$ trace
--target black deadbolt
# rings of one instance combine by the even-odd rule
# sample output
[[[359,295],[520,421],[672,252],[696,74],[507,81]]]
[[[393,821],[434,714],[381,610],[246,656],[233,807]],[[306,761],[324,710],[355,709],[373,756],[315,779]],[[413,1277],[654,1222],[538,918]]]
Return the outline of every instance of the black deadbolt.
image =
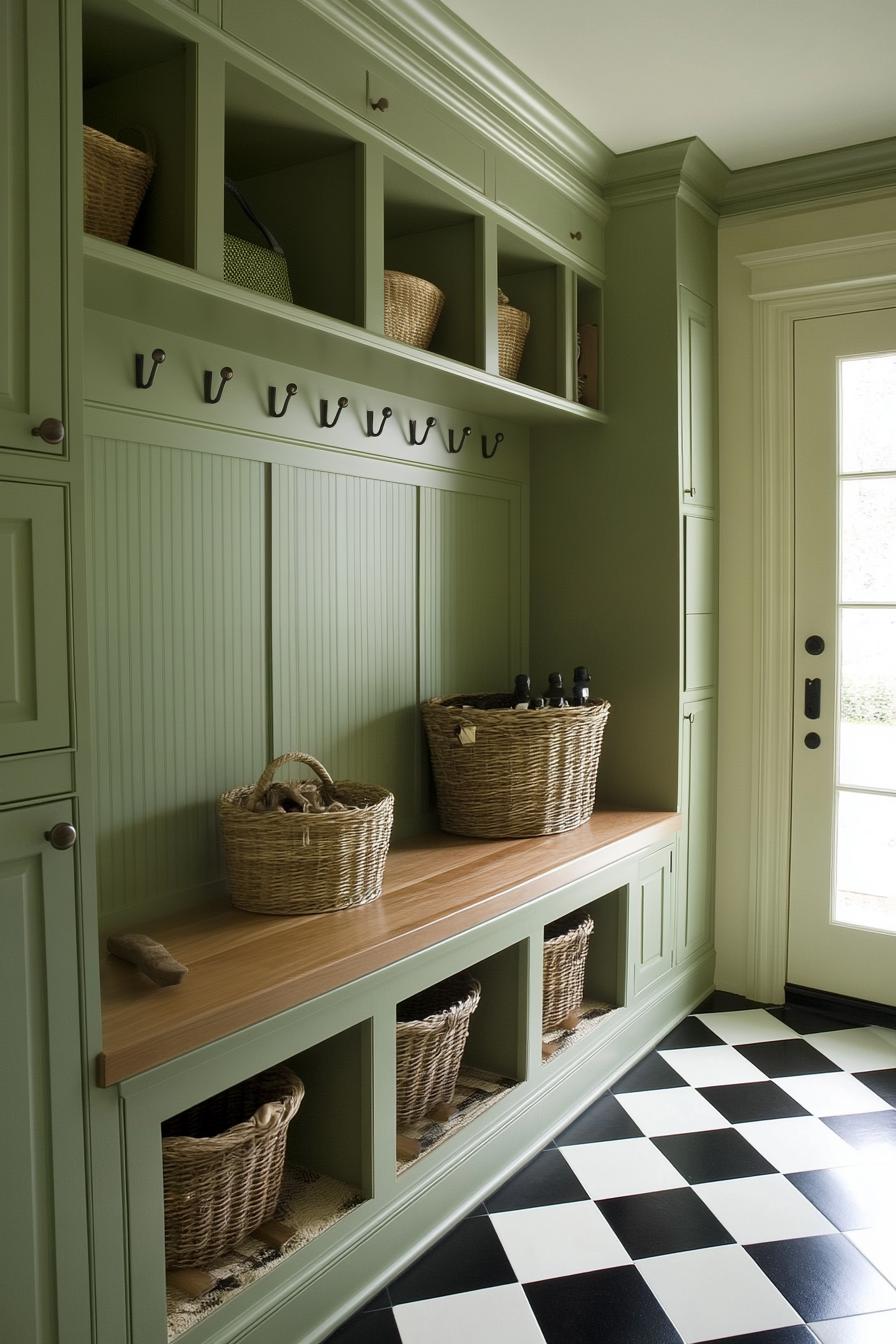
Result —
[[[809,732],[805,737],[804,741],[807,748],[814,750],[821,745],[821,738],[819,734],[815,732]]]
[[[812,655],[819,655],[824,651],[825,645],[824,639],[819,635],[810,635],[805,642],[805,648],[808,653]]]

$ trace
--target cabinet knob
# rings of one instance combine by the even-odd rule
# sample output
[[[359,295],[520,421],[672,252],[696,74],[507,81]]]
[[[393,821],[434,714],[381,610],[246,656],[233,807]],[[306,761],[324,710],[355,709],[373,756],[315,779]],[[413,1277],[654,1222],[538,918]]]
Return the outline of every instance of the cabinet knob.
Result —
[[[31,430],[32,436],[41,438],[47,445],[60,445],[65,439],[65,429],[61,420],[53,418],[45,418],[40,424]]]
[[[384,111],[388,109],[389,105],[389,100],[384,96],[382,96],[376,100],[371,102],[371,107],[373,110]]]
[[[77,837],[77,829],[69,822],[59,822],[45,833],[45,837],[54,849],[63,851],[72,849],[76,843]]]
[[[574,232],[570,232],[570,238],[575,241],[582,241],[582,230],[578,230]]]

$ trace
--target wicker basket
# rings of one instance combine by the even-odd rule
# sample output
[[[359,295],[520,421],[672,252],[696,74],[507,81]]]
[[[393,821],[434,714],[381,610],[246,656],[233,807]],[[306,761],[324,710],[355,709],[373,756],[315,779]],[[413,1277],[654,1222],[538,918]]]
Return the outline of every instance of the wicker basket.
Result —
[[[436,1106],[451,1101],[469,1029],[469,1019],[479,1003],[480,985],[471,974],[461,973],[430,988],[400,1004],[397,1010],[396,1041],[397,1122],[399,1126],[417,1123]]]
[[[581,1006],[584,990],[584,973],[590,938],[594,928],[594,922],[590,915],[576,912],[547,926],[544,933],[543,996],[542,1030],[546,1032],[556,1029],[570,1014]]]
[[[255,785],[234,789],[220,796],[218,810],[233,905],[247,911],[276,914],[311,914],[365,904],[380,895],[392,824],[394,797],[387,789],[345,781],[335,781],[314,757],[301,753],[288,753],[269,763]],[[321,778],[324,796],[360,810],[317,813],[253,812],[250,807],[266,792],[278,767],[287,762],[304,762]]]
[[[524,349],[531,323],[530,315],[524,311],[512,306],[503,291],[498,290],[498,339],[499,371],[500,375],[512,379],[517,379]]]
[[[445,302],[445,295],[438,287],[423,278],[387,269],[384,273],[385,335],[418,348],[428,348],[431,341]]]
[[[136,216],[154,171],[153,157],[141,150],[120,142],[92,128],[83,126],[84,230],[89,234],[121,244],[128,244]]]
[[[249,1079],[163,1123],[162,1147],[165,1225],[165,1255],[167,1267],[204,1267],[230,1251],[274,1214],[281,1187],[288,1125],[298,1110],[304,1094],[304,1085],[288,1068],[280,1067]]]
[[[610,707],[603,699],[586,706],[526,711],[512,709],[512,696],[495,694],[434,698],[422,704],[422,712],[430,749],[441,828],[451,833],[486,838],[514,838],[568,831],[586,822],[594,810],[596,783],[603,733]]]

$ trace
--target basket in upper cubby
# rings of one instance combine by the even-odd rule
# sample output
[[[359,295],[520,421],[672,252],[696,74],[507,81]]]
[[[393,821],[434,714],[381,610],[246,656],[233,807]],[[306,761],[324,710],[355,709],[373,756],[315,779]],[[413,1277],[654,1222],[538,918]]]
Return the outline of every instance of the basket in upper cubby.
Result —
[[[603,734],[610,707],[603,699],[584,706],[523,711],[514,709],[510,694],[478,694],[431,698],[421,706],[429,744],[441,828],[451,833],[484,838],[514,838],[568,831],[587,822],[594,809],[596,784]]]
[[[128,244],[135,219],[154,171],[155,163],[151,154],[117,140],[85,125],[83,129],[83,163],[84,229],[89,234],[122,244]]]

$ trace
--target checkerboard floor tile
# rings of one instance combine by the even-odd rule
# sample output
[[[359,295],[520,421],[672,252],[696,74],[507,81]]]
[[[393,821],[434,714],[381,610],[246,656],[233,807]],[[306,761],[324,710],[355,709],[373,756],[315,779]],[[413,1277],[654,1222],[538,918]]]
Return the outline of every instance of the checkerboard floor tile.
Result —
[[[329,1344],[528,1344],[736,1344],[896,1344],[896,1033],[882,1028],[857,1028],[810,1009],[771,1008],[716,992],[533,1158],[331,1337]]]

